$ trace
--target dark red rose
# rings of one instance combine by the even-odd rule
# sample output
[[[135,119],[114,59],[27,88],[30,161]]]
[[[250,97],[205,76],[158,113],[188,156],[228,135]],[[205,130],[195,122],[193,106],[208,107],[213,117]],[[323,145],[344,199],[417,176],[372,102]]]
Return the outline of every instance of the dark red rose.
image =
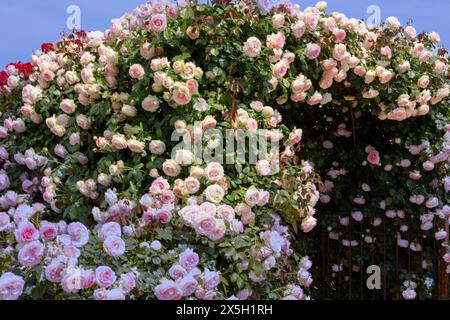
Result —
[[[0,87],[4,86],[5,85],[6,85],[8,77],[9,77],[6,71],[1,71],[0,74]]]
[[[41,45],[41,48],[44,53],[47,53],[53,50],[53,44],[51,43],[45,43]]]
[[[22,63],[20,62],[16,65],[18,65],[19,73],[23,74],[24,78],[27,79],[28,79],[32,71],[33,67],[31,64],[32,63]]]

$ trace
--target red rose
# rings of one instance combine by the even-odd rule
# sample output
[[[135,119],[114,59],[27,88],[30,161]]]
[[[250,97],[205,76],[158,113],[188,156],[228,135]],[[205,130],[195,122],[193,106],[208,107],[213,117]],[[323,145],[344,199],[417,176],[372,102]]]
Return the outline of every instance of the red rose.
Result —
[[[4,86],[5,85],[6,85],[8,77],[9,77],[6,71],[1,71],[0,74],[0,87]]]
[[[18,64],[19,66],[18,68],[20,73],[22,73],[25,79],[28,79],[32,71],[33,67],[31,64],[32,63],[26,63],[24,64],[19,62]]]
[[[53,44],[51,43],[45,43],[41,45],[41,48],[44,53],[48,53],[48,52],[53,50]]]

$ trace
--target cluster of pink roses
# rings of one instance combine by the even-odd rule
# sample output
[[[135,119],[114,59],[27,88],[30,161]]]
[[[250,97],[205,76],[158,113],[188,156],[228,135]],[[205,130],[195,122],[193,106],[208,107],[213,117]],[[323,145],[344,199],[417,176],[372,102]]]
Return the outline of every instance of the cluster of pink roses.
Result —
[[[182,298],[187,298],[194,294],[197,299],[204,300],[211,300],[215,298],[216,294],[215,290],[220,283],[220,273],[215,271],[210,271],[207,267],[202,271],[197,267],[200,261],[198,254],[189,248],[183,251],[179,256],[179,261],[171,266],[168,272],[171,279],[162,278],[159,285],[155,287],[155,295],[160,300],[179,300]]]

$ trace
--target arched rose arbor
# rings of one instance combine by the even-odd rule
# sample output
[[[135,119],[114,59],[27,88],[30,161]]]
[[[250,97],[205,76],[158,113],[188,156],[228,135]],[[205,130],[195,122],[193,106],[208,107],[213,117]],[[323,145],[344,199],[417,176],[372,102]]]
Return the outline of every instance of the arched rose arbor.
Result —
[[[327,14],[324,1],[301,11],[297,4],[262,1],[219,2],[209,5],[181,1],[177,4],[147,3],[115,20],[107,32],[77,32],[56,43],[42,45],[42,52],[34,54],[30,64],[11,64],[0,74],[2,119],[1,135],[0,211],[0,298],[105,299],[177,299],[193,297],[200,299],[276,299],[349,298],[422,299],[446,295],[449,256],[443,244],[448,243],[450,130],[448,100],[449,93],[447,52],[438,46],[439,34],[418,34],[411,25],[403,26],[392,16],[377,28],[369,29],[363,22],[338,13]],[[367,266],[380,266],[382,289],[370,291],[365,284]],[[245,148],[216,157],[222,141],[211,131],[223,137],[231,131],[232,143]],[[174,150],[179,141],[170,141],[174,132],[186,141],[200,141],[201,154],[192,145]],[[255,149],[267,156],[256,161],[237,161],[240,156],[248,160]],[[257,137],[268,143],[244,143]],[[206,162],[205,154],[215,159]]]

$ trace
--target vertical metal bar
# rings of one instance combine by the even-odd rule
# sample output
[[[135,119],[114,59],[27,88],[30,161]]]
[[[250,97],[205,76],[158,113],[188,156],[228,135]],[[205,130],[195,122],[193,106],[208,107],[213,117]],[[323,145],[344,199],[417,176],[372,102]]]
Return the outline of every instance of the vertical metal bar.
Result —
[[[441,257],[446,253],[446,249],[441,244],[437,251],[438,253],[438,299],[443,300],[449,300],[449,275],[446,271],[447,267],[445,261]],[[449,221],[446,216],[444,223],[444,227],[447,233],[446,243],[449,243]]]
[[[383,246],[383,269],[384,275],[383,273],[384,283],[383,287],[384,291],[383,298],[385,300],[387,300],[387,279],[386,256],[386,219],[387,218],[383,217],[383,239],[384,237]]]
[[[352,247],[351,243],[352,235],[352,220],[350,217],[349,228],[349,239],[350,243],[349,248],[349,277],[348,281],[349,285],[349,300],[353,299],[352,298]]]

